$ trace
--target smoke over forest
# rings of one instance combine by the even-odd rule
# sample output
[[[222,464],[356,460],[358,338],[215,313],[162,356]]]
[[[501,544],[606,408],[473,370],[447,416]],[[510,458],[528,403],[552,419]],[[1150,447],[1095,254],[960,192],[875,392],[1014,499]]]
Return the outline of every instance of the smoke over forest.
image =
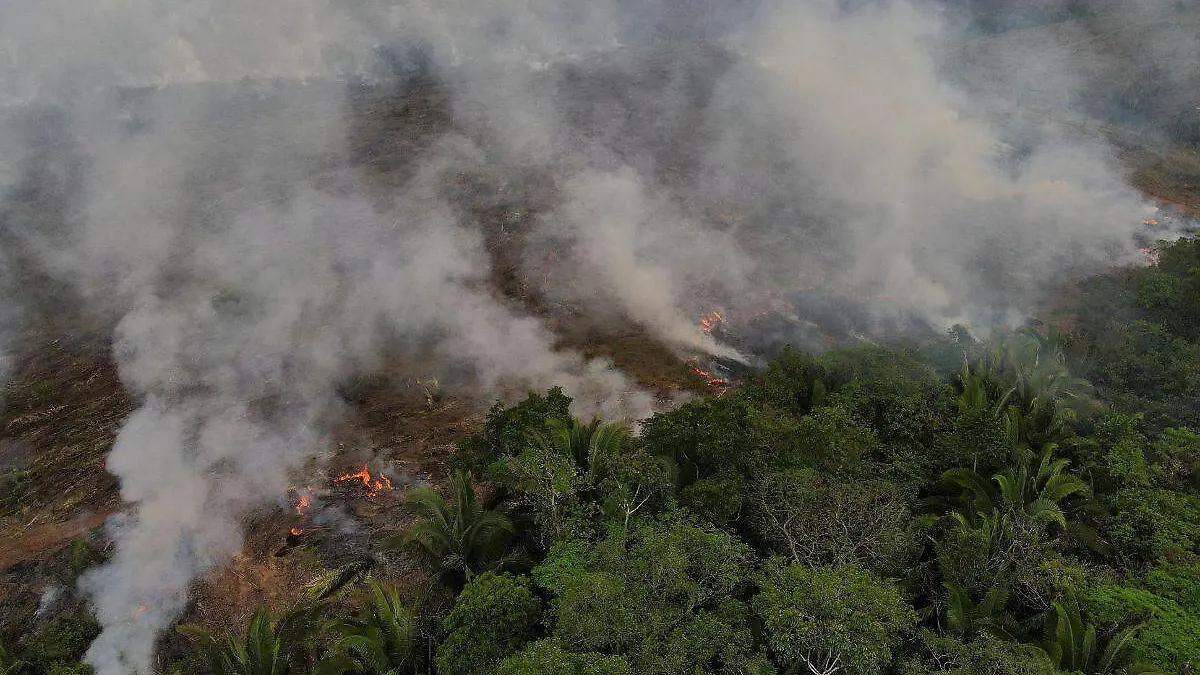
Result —
[[[1183,83],[1163,63],[1200,58],[1200,32],[1194,18],[1158,2],[1012,4],[821,0],[803,3],[738,0],[415,2],[301,0],[286,7],[266,0],[128,0],[85,3],[47,0],[0,5],[0,233],[2,348],[31,316],[64,312],[103,327],[110,336],[122,383],[139,401],[107,458],[127,509],[108,523],[115,554],[81,581],[104,629],[86,656],[99,675],[149,671],[155,638],[183,609],[195,577],[226,562],[242,545],[241,521],[326,454],[330,430],[345,411],[339,387],[397,360],[456,395],[482,401],[562,384],[585,416],[638,419],[665,405],[619,370],[564,346],[557,333],[564,324],[634,326],[681,353],[746,362],[769,344],[810,341],[813,329],[870,337],[892,330],[940,331],[958,322],[982,331],[1019,323],[1057,284],[1141,257],[1132,239],[1148,209],[1104,139],[1081,131],[1078,121],[1119,122],[1160,138],[1197,140],[1196,71]],[[744,339],[729,345],[700,330],[696,316],[721,311]],[[1125,29],[1113,55],[1088,30]],[[753,328],[762,316],[776,317],[779,335],[767,340]],[[1028,27],[1078,16],[1059,32],[1027,34]]]

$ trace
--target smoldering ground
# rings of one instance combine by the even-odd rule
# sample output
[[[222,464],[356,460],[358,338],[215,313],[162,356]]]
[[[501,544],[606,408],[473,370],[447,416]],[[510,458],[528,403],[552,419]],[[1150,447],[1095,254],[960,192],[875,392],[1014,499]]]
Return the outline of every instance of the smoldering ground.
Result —
[[[326,451],[329,426],[340,414],[337,384],[398,357],[422,365],[473,395],[565,384],[588,414],[645,416],[651,401],[622,375],[559,349],[542,313],[494,288],[495,242],[521,235],[512,271],[542,297],[577,308],[575,320],[628,323],[682,350],[737,356],[695,326],[698,313],[717,307],[747,316],[765,311],[818,325],[834,313],[811,295],[881,303],[908,325],[1012,321],[1059,279],[1139,258],[1129,239],[1144,209],[1103,143],[1058,125],[1055,117],[1013,118],[1022,73],[1005,54],[966,67],[951,58],[967,35],[937,6],[905,2],[705,3],[701,11],[672,2],[395,3],[303,1],[283,16],[268,2],[126,0],[83,7],[56,1],[0,8],[0,67],[5,99],[3,237],[12,303],[43,306],[47,280],[64,307],[111,327],[122,381],[143,403],[126,424],[108,460],[129,510],[110,527],[116,554],[83,579],[104,629],[87,657],[101,675],[151,669],[153,640],[186,604],[190,581],[238,550],[243,515],[285,492],[290,476]],[[1043,49],[1064,92],[1059,109],[1086,115],[1087,86],[1050,36],[1020,50]],[[421,95],[446,104],[404,113],[403,131],[383,122]],[[502,223],[478,217],[503,210]]]

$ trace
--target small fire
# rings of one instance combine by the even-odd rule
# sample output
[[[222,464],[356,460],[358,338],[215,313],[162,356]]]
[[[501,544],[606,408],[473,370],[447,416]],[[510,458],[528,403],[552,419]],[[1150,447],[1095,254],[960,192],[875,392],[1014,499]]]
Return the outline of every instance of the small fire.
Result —
[[[133,617],[137,617],[147,611],[147,606],[144,604],[142,604],[137,607]]]
[[[294,536],[298,536],[302,534],[303,530],[300,528],[299,528],[294,527],[290,528],[289,533]]]
[[[688,364],[695,373],[705,379],[706,383],[710,386],[723,388],[728,386],[728,380],[714,376],[711,372],[701,368],[695,359],[689,359]]]
[[[374,497],[381,491],[393,489],[393,483],[386,475],[379,473],[373,476],[365,464],[359,471],[352,473],[344,474],[334,479],[335,483],[351,481],[360,481],[366,489],[368,497]]]
[[[301,492],[296,495],[294,506],[296,514],[303,515],[307,509],[311,506],[310,496],[307,493]]]
[[[1144,219],[1143,224],[1147,226],[1158,226],[1160,223],[1159,219],[1152,216]]]
[[[725,320],[719,312],[713,311],[702,314],[699,321],[702,332],[710,336],[716,324]]]

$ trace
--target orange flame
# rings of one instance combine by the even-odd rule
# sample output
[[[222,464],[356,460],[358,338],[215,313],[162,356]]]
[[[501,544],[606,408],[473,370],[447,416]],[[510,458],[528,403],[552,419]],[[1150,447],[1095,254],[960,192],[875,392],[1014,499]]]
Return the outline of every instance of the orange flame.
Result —
[[[722,315],[718,312],[712,311],[702,314],[699,320],[702,332],[710,336],[716,324],[724,320]]]
[[[711,372],[705,370],[699,366],[695,359],[688,360],[688,364],[695,373],[705,379],[706,383],[710,386],[723,388],[728,386],[728,380],[714,376]]]
[[[300,515],[303,515],[306,509],[310,508],[310,499],[309,494],[301,493],[298,494],[294,505],[296,513]]]
[[[358,472],[344,474],[334,479],[334,483],[350,481],[360,481],[366,489],[368,497],[375,497],[380,491],[393,489],[393,484],[387,476],[381,473],[373,476],[365,464]]]
[[[289,533],[294,536],[302,535],[303,531],[303,530],[299,528],[293,527],[289,529]]]

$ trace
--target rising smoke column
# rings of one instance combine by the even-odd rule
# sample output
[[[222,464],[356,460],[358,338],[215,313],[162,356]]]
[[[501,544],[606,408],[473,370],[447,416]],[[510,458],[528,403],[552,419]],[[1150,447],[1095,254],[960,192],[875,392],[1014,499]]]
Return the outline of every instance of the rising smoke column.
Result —
[[[526,266],[549,279],[547,291],[608,316],[632,318],[674,345],[714,349],[688,318],[715,303],[738,307],[757,295],[781,295],[812,286],[854,295],[886,294],[940,322],[997,312],[1018,315],[1055,274],[1119,260],[1120,243],[1139,220],[1138,201],[1112,169],[1106,149],[1053,128],[1037,128],[1020,158],[1003,157],[1011,129],[987,97],[948,77],[942,55],[957,39],[936,14],[906,2],[742,4],[736,11],[710,1],[700,17],[672,2],[530,2],[363,3],[299,2],[284,16],[267,0],[205,0],[181,6],[156,0],[88,4],[49,0],[0,10],[0,71],[5,100],[45,99],[65,111],[88,178],[60,232],[26,232],[22,240],[52,274],[73,284],[92,311],[112,319],[122,381],[142,399],[109,457],[130,510],[110,525],[117,551],[110,563],[84,577],[104,629],[87,657],[101,675],[149,670],[154,638],[185,605],[191,580],[238,550],[242,516],[282,492],[290,475],[327,447],[323,431],[340,410],[333,388],[346,376],[373,368],[392,348],[466,364],[479,391],[566,383],[588,412],[647,414],[649,401],[614,371],[592,372],[578,356],[558,351],[543,324],[498,301],[487,291],[487,252],[470,212],[445,198],[454,175],[528,169],[554,187],[555,203],[533,223],[532,247],[558,247],[559,263],[541,270],[546,257],[529,255]],[[368,73],[375,45],[420,46],[466,134],[446,135],[419,159],[415,177],[385,194],[367,188],[345,157],[343,92],[322,77]],[[582,119],[570,110],[569,74],[596,95]],[[117,93],[113,86],[171,84],[160,92]],[[267,84],[273,77],[314,78],[307,86]],[[704,37],[708,53],[681,46]]]
[[[151,671],[154,639],[180,613],[195,576],[227,561],[241,546],[241,522],[251,510],[282,495],[291,477],[327,447],[325,431],[341,412],[334,388],[352,373],[371,369],[395,342],[469,367],[477,392],[562,385],[578,397],[577,413],[643,417],[652,403],[618,372],[590,367],[574,354],[558,352],[545,327],[495,301],[488,289],[488,263],[476,223],[443,198],[445,180],[478,164],[479,151],[466,139],[448,137],[419,161],[416,176],[385,200],[367,192],[342,155],[346,116],[340,85],[225,81],[245,76],[326,76],[328,51],[353,61],[358,44],[337,33],[353,21],[321,19],[330,8],[317,3],[300,9],[281,34],[258,40],[244,32],[268,24],[256,12],[276,13],[262,3],[196,3],[174,15],[151,1],[81,15],[93,24],[52,26],[66,6],[52,3],[17,14],[5,29],[27,31],[17,41],[12,96],[47,98],[70,118],[70,136],[50,140],[70,147],[89,168],[75,209],[53,231],[31,230],[21,236],[47,272],[72,284],[93,314],[116,322],[114,349],[122,381],[141,401],[107,458],[129,508],[108,524],[116,552],[106,564],[85,574],[80,585],[91,597],[103,630],[86,657],[101,675]],[[26,38],[78,30],[80,54],[27,51]],[[160,90],[76,89],[87,80],[109,85],[122,83],[164,85]],[[36,154],[42,143],[18,137]]]
[[[695,197],[729,201],[750,221],[743,242],[778,285],[804,287],[812,282],[796,271],[819,270],[817,286],[863,297],[886,295],[893,304],[922,311],[935,324],[1018,316],[1035,305],[1050,282],[1118,262],[1135,262],[1136,252],[1128,242],[1143,205],[1136,193],[1126,185],[1108,148],[1044,122],[1019,157],[1007,158],[1004,139],[1014,124],[1004,116],[1014,102],[997,111],[945,74],[954,65],[941,62],[957,39],[938,16],[904,2],[867,3],[850,12],[829,1],[797,6],[773,6],[739,35],[738,48],[745,58],[723,80],[709,122],[719,140],[711,147]]]

